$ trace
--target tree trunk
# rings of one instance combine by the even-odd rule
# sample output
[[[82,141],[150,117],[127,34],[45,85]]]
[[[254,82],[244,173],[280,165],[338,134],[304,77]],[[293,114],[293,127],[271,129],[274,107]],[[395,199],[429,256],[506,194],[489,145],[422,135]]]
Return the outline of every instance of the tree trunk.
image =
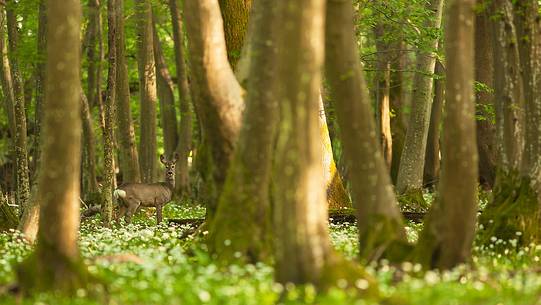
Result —
[[[237,63],[241,55],[248,26],[248,21],[252,0],[219,0],[220,9],[223,20],[225,38],[227,50],[228,59],[233,69],[235,69]]]
[[[120,152],[120,167],[123,177],[123,182],[137,183],[141,181],[141,173],[138,153],[136,145],[134,128],[132,120],[130,102],[130,95],[128,79],[128,69],[126,59],[126,47],[124,23],[123,6],[124,0],[117,0],[117,39],[116,43],[117,73],[117,111],[118,137],[120,145],[119,154]]]
[[[427,142],[424,172],[424,184],[427,186],[437,185],[440,173],[440,134],[442,113],[445,96],[445,83],[443,78],[444,76],[445,70],[441,62],[436,63],[435,73],[437,78],[434,81],[434,97],[431,111],[430,124]]]
[[[178,138],[177,127],[177,121],[173,87],[173,82],[171,78],[163,52],[157,31],[156,24],[154,19],[153,26],[153,48],[156,65],[157,92],[160,104],[160,115],[163,132],[163,139],[165,155],[169,158],[171,158],[177,147]]]
[[[203,144],[198,153],[198,161],[205,168],[200,168],[200,173],[206,188],[207,204],[207,216],[211,219],[216,210],[217,200],[222,188],[238,136],[241,124],[241,116],[244,106],[243,102],[242,91],[228,62],[221,18],[217,0],[202,0],[185,2],[186,20],[186,25],[190,40],[190,57],[191,71],[193,75],[193,87],[196,97],[196,107],[203,134]]]
[[[269,187],[276,128],[278,121],[278,105],[274,93],[275,84],[276,50],[274,22],[276,18],[275,4],[273,0],[259,0],[254,5],[252,18],[255,35],[250,48],[253,49],[247,86],[246,109],[243,116],[243,124],[239,135],[239,139],[220,198],[216,216],[210,227],[209,245],[212,251],[216,253],[221,260],[225,262],[235,260],[236,253],[242,254],[241,258],[252,263],[270,258],[271,245],[270,224],[270,200]],[[226,244],[225,240],[230,240],[231,244]],[[242,222],[242,226],[237,225]]]
[[[400,166],[397,181],[397,192],[403,196],[403,203],[406,203],[406,208],[415,210],[420,209],[426,209],[426,204],[422,198],[423,174],[426,147],[430,118],[432,99],[433,79],[432,75],[435,70],[436,58],[433,53],[438,48],[438,38],[433,38],[429,46],[431,50],[427,51],[420,49],[417,52],[417,64],[414,85],[413,100],[409,123],[403,150],[400,161]],[[430,0],[427,8],[431,15],[425,25],[428,28],[439,29],[441,24],[443,5],[443,0]]]
[[[177,194],[184,196],[189,194],[189,178],[188,157],[191,150],[192,142],[192,117],[191,106],[192,102],[185,63],[185,58],[183,32],[183,24],[181,18],[181,13],[178,7],[178,0],[169,0],[169,4],[173,28],[173,34],[175,50],[175,55],[177,76],[180,105],[180,118],[178,150],[179,158],[177,162],[176,189]]]
[[[491,189],[494,184],[496,165],[495,132],[495,126],[492,121],[493,111],[492,107],[494,98],[490,88],[494,88],[494,76],[492,55],[493,53],[490,32],[489,16],[486,10],[477,13],[476,17],[475,44],[475,80],[485,85],[489,88],[476,93],[476,101],[478,114],[482,119],[476,121],[477,140],[479,155],[479,179],[481,184]]]
[[[368,92],[361,67],[355,39],[351,3],[328,1],[326,31],[326,72],[335,106],[336,114],[342,137],[343,153],[349,172],[353,203],[357,211],[360,244],[361,250],[360,255],[363,260],[380,259],[385,253],[391,256],[400,254],[397,246],[407,242],[400,212],[398,208],[388,172],[376,134],[376,128],[373,118]],[[346,78],[341,77],[346,74],[351,76]]]
[[[149,0],[137,0],[136,2],[138,41],[138,60],[140,105],[140,142],[139,150],[141,174],[142,181],[146,183],[154,182],[157,178],[157,160],[156,127],[156,105],[157,101],[156,72],[153,47],[152,20],[151,4]]]
[[[34,148],[34,153],[33,157],[34,165],[33,181],[31,197],[27,208],[23,212],[18,228],[22,233],[27,241],[34,243],[38,231],[40,208],[40,200],[37,195],[37,180],[39,173],[41,154],[41,130],[43,115],[42,110],[45,91],[44,87],[46,79],[45,65],[46,49],[47,48],[46,37],[47,18],[45,0],[40,0],[39,7],[38,35],[37,42],[37,52],[39,56],[39,60],[36,66],[36,85],[35,122],[35,131],[34,135],[36,144]]]
[[[81,112],[83,131],[83,140],[84,146],[83,151],[85,151],[86,159],[86,167],[85,165],[87,183],[82,185],[88,187],[81,192],[89,197],[87,198],[94,196],[98,191],[98,185],[96,173],[96,148],[93,127],[93,122],[89,102],[86,95],[81,91]]]
[[[278,57],[276,78],[280,80],[277,90],[276,99],[280,104],[280,119],[274,165],[274,207],[276,279],[279,283],[312,283],[323,289],[336,285],[336,280],[341,279],[350,287],[354,287],[355,280],[365,282],[369,290],[364,292],[368,294],[375,293],[376,288],[360,267],[345,260],[333,251],[329,238],[324,183],[322,175],[322,162],[321,135],[318,114],[320,109],[319,100],[319,90],[321,83],[320,72],[323,61],[324,40],[325,0],[300,0],[277,4],[279,10],[277,24],[289,24],[282,28],[277,39]],[[351,4],[347,4],[346,9],[352,10]],[[331,6],[337,2],[328,2]],[[299,50],[294,53],[289,50]]]
[[[474,8],[475,0],[456,0],[447,4],[447,13],[445,41],[446,61],[446,96],[442,150],[443,157],[441,178],[438,186],[439,190],[438,196],[425,222],[425,226],[420,236],[416,251],[416,259],[426,268],[450,269],[469,260],[471,256],[471,251],[475,230],[477,208],[477,181],[478,177],[477,150],[475,132],[475,110],[473,86],[474,80]]]
[[[66,0],[62,1],[47,1],[47,72],[46,94],[44,103],[43,138],[42,158],[38,188],[39,197],[42,201],[38,242],[35,252],[18,268],[17,274],[22,291],[26,293],[53,290],[74,294],[79,288],[84,287],[87,279],[86,271],[80,258],[77,243],[79,219],[79,187],[81,138],[80,95],[81,90],[79,69],[80,65],[80,35],[81,3],[76,0]]]
[[[16,204],[20,206],[23,210],[28,208],[30,193],[29,171],[28,164],[27,139],[27,129],[23,82],[20,70],[17,56],[18,40],[17,17],[13,7],[16,4],[11,0],[9,0],[6,10],[8,37],[8,53],[9,65],[11,69],[11,75],[13,87],[15,123],[15,157],[16,165],[17,189]]]
[[[118,7],[116,0],[108,0],[107,4],[108,16],[108,61],[109,65],[108,74],[108,83],[106,100],[105,105],[105,127],[103,136],[104,146],[104,175],[102,191],[102,195],[101,216],[103,225],[108,227],[113,217],[113,198],[115,171],[114,164],[114,132],[116,91],[117,60],[116,56],[117,26],[116,22],[118,14],[116,11]]]

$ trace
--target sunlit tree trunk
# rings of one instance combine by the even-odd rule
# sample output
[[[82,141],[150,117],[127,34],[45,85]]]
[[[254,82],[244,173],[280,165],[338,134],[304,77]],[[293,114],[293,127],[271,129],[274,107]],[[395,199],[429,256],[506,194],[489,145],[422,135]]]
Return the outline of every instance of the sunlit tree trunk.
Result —
[[[42,159],[37,191],[42,201],[38,242],[34,253],[19,266],[17,273],[22,292],[28,293],[51,290],[73,293],[85,285],[87,278],[85,269],[80,258],[77,243],[79,220],[79,187],[81,136],[80,97],[80,35],[81,3],[76,0],[53,1],[49,0],[47,4],[47,77],[45,99],[43,107],[44,111],[42,143]]]
[[[445,115],[443,120],[442,171],[438,189],[438,196],[428,215],[415,252],[415,259],[426,268],[448,269],[465,262],[471,258],[471,251],[475,230],[477,208],[477,196],[478,162],[475,132],[475,108],[473,87],[474,79],[474,8],[475,0],[456,0],[448,3],[446,9],[447,14],[445,39],[446,67],[446,92]]]
[[[178,87],[180,103],[179,109],[180,113],[179,139],[178,148],[179,158],[177,162],[177,171],[176,184],[177,194],[183,196],[189,194],[189,177],[188,158],[192,145],[192,115],[191,108],[192,102],[190,89],[188,85],[188,81],[185,60],[183,24],[181,18],[181,12],[178,6],[178,0],[169,0],[169,4],[173,28],[174,51],[175,55]]]
[[[397,181],[397,192],[405,197],[410,209],[425,209],[425,203],[422,196],[423,178],[423,171],[425,158],[426,144],[429,127],[432,99],[433,79],[432,75],[435,69],[436,57],[433,53],[437,50],[438,44],[438,38],[434,37],[429,45],[430,50],[418,49],[417,54],[416,72],[413,87],[414,90],[410,118],[404,146],[400,161],[400,166]],[[443,6],[443,0],[432,0],[426,4],[430,16],[426,22],[424,27],[438,29],[442,26],[441,25]]]
[[[211,219],[216,210],[217,200],[225,181],[227,172],[241,126],[241,117],[244,105],[242,94],[242,89],[238,83],[228,61],[223,31],[223,27],[217,0],[204,0],[198,1],[190,0],[185,3],[186,28],[190,39],[190,58],[191,72],[193,76],[192,87],[195,91],[196,101],[196,108],[203,135],[203,144],[198,150],[199,171],[206,189],[207,215]]]
[[[124,23],[124,0],[117,0],[117,43],[116,49],[117,65],[117,111],[116,109],[117,117],[120,161],[120,167],[123,177],[123,182],[127,182],[136,183],[141,181],[141,173],[140,169],[139,156],[136,145],[134,128],[131,114],[129,85],[128,81],[128,68],[126,60],[126,47]]]
[[[140,108],[140,140],[139,149],[141,176],[143,182],[155,182],[157,176],[156,111],[157,96],[156,79],[156,72],[153,47],[152,20],[151,4],[149,0],[137,0],[135,3],[137,19],[138,42],[137,45],[139,80]]]

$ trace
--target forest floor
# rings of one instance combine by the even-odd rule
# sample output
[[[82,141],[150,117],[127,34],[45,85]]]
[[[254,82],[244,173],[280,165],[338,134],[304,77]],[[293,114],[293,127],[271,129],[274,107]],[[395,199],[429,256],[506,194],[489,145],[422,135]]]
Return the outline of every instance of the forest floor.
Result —
[[[106,284],[107,292],[100,293],[98,297],[90,298],[87,291],[79,290],[78,297],[71,300],[44,294],[22,302],[22,304],[58,305],[65,304],[235,304],[241,305],[292,304],[370,304],[339,288],[334,289],[323,295],[316,295],[313,287],[288,285],[284,287],[273,282],[273,271],[270,266],[263,264],[243,266],[231,266],[224,270],[217,267],[199,243],[191,239],[180,239],[189,226],[166,225],[155,226],[155,217],[149,213],[140,213],[131,225],[123,225],[110,229],[101,227],[98,218],[84,221],[81,227],[80,248],[91,273]],[[383,296],[392,298],[391,304],[506,304],[541,304],[541,246],[532,245],[525,248],[515,248],[513,241],[495,240],[488,248],[475,246],[473,264],[461,266],[449,272],[423,272],[419,265],[409,263],[393,266],[385,262],[368,266],[368,271],[378,279]],[[32,247],[22,242],[15,232],[0,233],[0,287],[14,281],[14,265],[30,253]],[[354,259],[358,251],[356,226],[350,223],[330,224],[331,238],[336,248],[347,257]],[[205,212],[203,208],[182,206],[173,204],[168,205],[164,212],[164,218],[202,218]],[[409,239],[414,242],[423,225],[408,222],[407,229]],[[0,294],[0,304],[21,304],[14,298]],[[508,248],[495,253],[494,248],[503,248]]]

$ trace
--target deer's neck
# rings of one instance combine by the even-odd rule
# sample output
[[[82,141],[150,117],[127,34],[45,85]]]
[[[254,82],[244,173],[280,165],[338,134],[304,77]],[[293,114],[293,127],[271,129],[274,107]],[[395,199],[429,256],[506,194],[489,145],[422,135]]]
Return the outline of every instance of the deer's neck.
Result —
[[[167,179],[165,180],[165,184],[172,190],[176,189],[175,188],[175,180],[174,178],[172,179]]]

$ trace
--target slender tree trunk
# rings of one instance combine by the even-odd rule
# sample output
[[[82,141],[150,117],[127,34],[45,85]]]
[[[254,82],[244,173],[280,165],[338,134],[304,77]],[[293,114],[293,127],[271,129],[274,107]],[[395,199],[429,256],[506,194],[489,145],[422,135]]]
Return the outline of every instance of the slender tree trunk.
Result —
[[[126,60],[126,47],[124,23],[123,6],[124,0],[117,0],[118,9],[116,10],[117,16],[117,44],[116,48],[117,68],[117,110],[118,137],[120,145],[119,154],[120,152],[120,168],[123,175],[123,182],[137,183],[141,181],[141,175],[139,159],[135,138],[135,135],[130,106],[130,95],[128,79],[128,68]]]
[[[244,106],[242,91],[228,62],[221,18],[217,0],[202,0],[200,1],[186,1],[185,6],[186,25],[190,40],[190,57],[191,71],[193,75],[193,86],[196,96],[196,107],[203,134],[203,144],[198,152],[198,162],[201,162],[200,174],[206,187],[207,207],[207,215],[211,220],[216,210],[217,200],[223,186],[241,126],[241,116]]]
[[[173,82],[170,75],[158,35],[154,19],[153,26],[153,48],[156,65],[157,92],[160,104],[160,115],[163,132],[163,138],[165,154],[167,158],[171,158],[177,147],[178,137],[177,127],[178,127],[174,97],[173,88]]]
[[[338,2],[328,1],[326,31],[326,71],[341,133],[345,159],[349,172],[353,202],[357,212],[360,244],[361,250],[360,255],[363,260],[380,259],[385,253],[391,256],[399,254],[398,245],[407,243],[402,221],[402,217],[398,208],[388,172],[376,134],[376,127],[373,119],[371,105],[359,58],[355,37],[351,4],[347,2]],[[347,73],[350,77],[341,77]]]
[[[179,158],[177,162],[176,189],[178,195],[189,195],[189,177],[188,158],[192,145],[192,114],[191,107],[192,103],[185,62],[183,23],[182,23],[180,10],[178,6],[178,0],[169,0],[169,4],[173,28],[173,33],[178,87],[180,103],[180,118],[178,150]]]
[[[269,188],[276,128],[278,121],[278,104],[274,94],[275,83],[276,49],[275,33],[276,29],[273,25],[276,18],[275,4],[273,0],[260,0],[255,3],[252,16],[255,35],[250,48],[253,49],[247,86],[246,109],[243,116],[243,122],[239,137],[239,141],[230,165],[225,184],[221,194],[215,219],[211,224],[209,242],[210,248],[224,261],[230,261],[235,259],[237,253],[242,254],[242,258],[250,262],[254,262],[270,258],[271,243],[270,226],[270,199]],[[226,244],[225,240],[230,240],[232,244]]]
[[[115,0],[108,0],[107,4],[108,16],[108,63],[109,62],[107,95],[105,105],[105,127],[103,136],[104,146],[104,175],[102,193],[103,199],[101,209],[102,222],[104,226],[108,227],[113,217],[113,197],[115,172],[114,163],[114,132],[116,91],[117,60],[116,55],[117,28],[116,19],[118,6]]]
[[[423,177],[423,171],[425,158],[426,144],[429,127],[432,99],[433,79],[432,75],[435,70],[436,58],[433,53],[438,48],[438,38],[434,38],[429,46],[431,50],[428,51],[422,50],[417,51],[417,72],[414,81],[414,87],[413,100],[408,129],[403,150],[400,161],[400,167],[397,180],[397,190],[399,194],[404,195],[406,207],[410,209],[424,209],[426,205],[422,197]],[[441,24],[443,5],[443,0],[432,0],[427,3],[429,12],[431,12],[431,16],[425,25],[428,28],[439,29]]]
[[[492,121],[493,109],[493,95],[490,89],[494,87],[494,76],[492,54],[493,55],[490,31],[490,16],[486,10],[476,14],[475,47],[475,80],[487,86],[488,90],[482,90],[476,93],[476,102],[478,109],[478,114],[484,119],[476,121],[477,140],[479,155],[479,174],[480,183],[490,188],[493,187],[496,171],[495,126]]]
[[[443,79],[445,70],[441,62],[436,63],[435,73],[437,78],[434,81],[434,97],[431,112],[430,124],[427,142],[424,172],[424,184],[428,186],[437,185],[440,173],[440,134],[442,114],[445,96],[445,83]]]
[[[153,47],[152,20],[151,4],[149,0],[136,0],[136,6],[138,29],[138,59],[140,102],[140,109],[141,113],[140,122],[140,141],[139,152],[142,181],[147,183],[154,182],[157,178],[157,160],[156,127],[156,105],[157,101],[156,72]]]
[[[80,2],[76,0],[53,1],[49,0],[47,4],[48,27],[47,34],[47,72],[46,94],[44,104],[43,139],[42,160],[38,188],[39,197],[42,201],[38,242],[35,252],[18,268],[17,274],[23,292],[28,293],[51,290],[61,291],[73,294],[86,283],[87,278],[85,269],[81,261],[77,245],[79,218],[79,191],[81,128],[80,105],[80,31],[81,9]]]
[[[34,243],[38,231],[40,208],[40,199],[37,195],[37,184],[40,166],[41,152],[41,131],[43,112],[42,110],[45,91],[44,87],[46,79],[45,65],[46,49],[47,48],[46,37],[47,17],[45,0],[40,0],[39,7],[39,13],[37,47],[37,52],[39,56],[39,60],[36,67],[36,79],[35,130],[35,143],[33,159],[34,159],[34,169],[32,191],[30,200],[27,208],[24,212],[19,223],[18,230],[22,232],[24,236],[30,243]]]
[[[18,44],[18,38],[17,19],[13,0],[9,0],[6,11],[8,36],[8,55],[13,87],[14,105],[16,131],[15,136],[15,154],[16,166],[17,188],[16,204],[23,208],[23,210],[28,208],[30,193],[29,170],[28,163],[27,140],[27,129],[23,82],[20,70],[17,56]]]
[[[445,41],[446,61],[446,96],[442,151],[443,156],[442,169],[438,197],[433,205],[427,218],[417,246],[416,258],[426,268],[449,269],[470,259],[475,229],[477,209],[477,181],[478,177],[477,150],[475,132],[475,110],[473,86],[474,78],[474,8],[475,0],[456,0],[447,4],[447,13]]]
[[[84,146],[83,151],[85,151],[86,159],[86,165],[85,167],[87,184],[83,184],[88,188],[82,191],[91,198],[98,192],[98,185],[96,173],[96,147],[94,134],[93,127],[93,123],[92,116],[88,100],[86,95],[81,91],[81,112],[83,131],[83,140]]]
[[[234,70],[241,55],[248,26],[248,18],[250,14],[250,9],[252,4],[252,0],[219,0],[219,3],[223,20],[228,59]]]

